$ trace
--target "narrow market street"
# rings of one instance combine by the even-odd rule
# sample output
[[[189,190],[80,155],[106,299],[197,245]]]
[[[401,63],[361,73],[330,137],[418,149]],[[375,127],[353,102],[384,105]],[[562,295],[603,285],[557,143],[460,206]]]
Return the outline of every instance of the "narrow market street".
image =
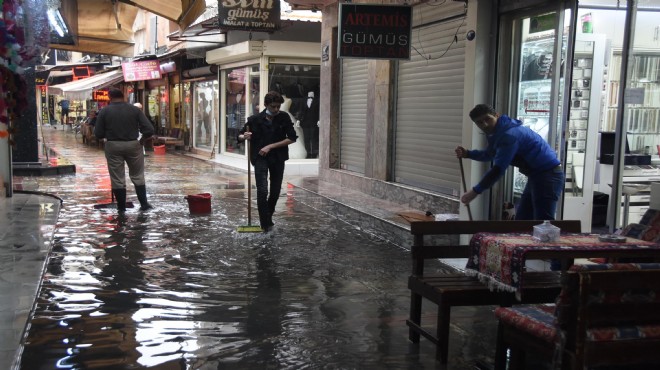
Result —
[[[154,209],[145,213],[131,208],[122,219],[113,208],[95,209],[94,204],[110,203],[110,185],[102,149],[85,145],[70,132],[45,127],[41,136],[48,147],[76,165],[77,173],[69,175],[15,178],[14,188],[55,194],[63,200],[47,268],[29,327],[20,369],[261,369],[430,369],[443,368],[435,359],[435,346],[423,339],[418,347],[409,343],[406,323],[410,299],[406,284],[410,269],[409,250],[385,242],[329,215],[299,203],[285,185],[273,219],[276,225],[270,233],[239,234],[236,227],[247,224],[247,174],[225,169],[216,164],[171,151],[162,156],[149,152],[146,161],[147,190]],[[449,369],[471,369],[476,360],[492,361],[496,325],[491,308],[455,308],[452,319]],[[191,215],[184,196],[206,192],[212,195],[211,215]],[[434,321],[435,309],[429,304],[424,313],[426,322]],[[128,200],[138,204],[133,187],[128,186]],[[253,205],[253,223],[256,219],[256,201]]]

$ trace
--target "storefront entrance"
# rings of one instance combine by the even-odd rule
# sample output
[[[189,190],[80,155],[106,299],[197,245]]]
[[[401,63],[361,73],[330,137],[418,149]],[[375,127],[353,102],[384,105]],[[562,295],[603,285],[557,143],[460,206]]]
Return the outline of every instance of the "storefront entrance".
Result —
[[[565,80],[568,56],[570,48],[571,12],[564,3],[548,2],[547,6],[537,6],[532,10],[506,12],[500,16],[500,36],[499,41],[501,45],[511,45],[511,49],[499,48],[496,88],[495,109],[501,114],[505,114],[520,120],[543,138],[555,149],[562,163],[567,163],[563,134],[566,122],[563,116],[567,86]],[[506,181],[501,181],[498,187],[494,187],[490,219],[499,219],[505,202],[516,204],[526,184],[527,178],[515,168],[507,172]],[[561,207],[559,207],[557,218],[561,218]],[[583,194],[589,190],[583,189]]]

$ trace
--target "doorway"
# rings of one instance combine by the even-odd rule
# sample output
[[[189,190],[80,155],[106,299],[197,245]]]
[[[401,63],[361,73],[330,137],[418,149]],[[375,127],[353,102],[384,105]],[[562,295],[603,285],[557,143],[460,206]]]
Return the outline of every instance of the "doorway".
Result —
[[[528,127],[545,139],[556,152],[562,164],[566,165],[566,140],[564,133],[567,125],[568,99],[570,84],[566,85],[567,65],[573,56],[568,53],[572,48],[573,10],[574,2],[548,2],[541,6],[537,4],[531,8],[513,10],[500,14],[497,64],[496,69],[495,108],[498,112],[520,120]],[[490,219],[501,219],[504,202],[517,203],[526,184],[527,178],[519,172],[517,168],[512,168],[507,174],[493,189],[491,201]],[[556,218],[561,220],[563,203],[560,199]]]

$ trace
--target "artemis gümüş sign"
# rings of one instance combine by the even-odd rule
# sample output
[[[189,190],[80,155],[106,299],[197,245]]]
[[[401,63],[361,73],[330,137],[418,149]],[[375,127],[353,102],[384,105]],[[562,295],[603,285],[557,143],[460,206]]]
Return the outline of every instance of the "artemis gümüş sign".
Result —
[[[219,26],[220,29],[232,29],[271,32],[280,29],[280,0],[218,0]]]
[[[410,59],[411,32],[412,26],[412,10],[411,6],[358,4],[342,3],[339,9],[339,29],[338,56],[350,58],[391,59]]]

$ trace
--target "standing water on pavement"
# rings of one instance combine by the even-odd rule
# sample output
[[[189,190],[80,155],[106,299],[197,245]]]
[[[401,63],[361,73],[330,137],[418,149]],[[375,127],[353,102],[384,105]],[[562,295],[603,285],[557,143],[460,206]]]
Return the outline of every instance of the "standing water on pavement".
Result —
[[[70,133],[46,131],[45,142],[77,166],[77,174],[48,177],[22,177],[16,181],[21,188],[56,194],[64,200],[47,268],[26,337],[20,369],[315,369],[423,369],[440,368],[435,359],[435,347],[423,339],[419,346],[410,345],[406,326],[410,297],[406,284],[410,269],[409,251],[364,233],[354,227],[296,201],[290,192],[283,193],[274,216],[275,228],[269,233],[237,233],[236,227],[247,224],[247,174],[220,168],[216,164],[178,154],[146,157],[147,192],[154,210],[139,213],[137,206],[120,218],[114,208],[95,209],[93,205],[111,202],[109,180],[102,151],[76,142]],[[493,334],[480,338],[452,333],[454,340],[461,342],[450,350],[457,354],[448,368],[470,368],[465,363],[491,354]],[[213,213],[206,215],[190,215],[185,195],[211,192]],[[493,322],[469,317],[467,330],[492,332]],[[132,185],[128,185],[128,200],[137,202]],[[435,307],[428,307],[423,314],[433,320]]]

